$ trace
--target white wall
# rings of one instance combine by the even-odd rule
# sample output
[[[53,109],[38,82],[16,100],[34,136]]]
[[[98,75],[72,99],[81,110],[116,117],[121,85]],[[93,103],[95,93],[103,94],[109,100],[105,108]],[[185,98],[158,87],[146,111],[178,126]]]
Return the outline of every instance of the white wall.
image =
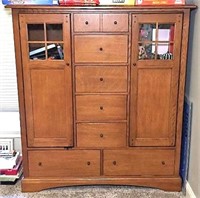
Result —
[[[199,121],[200,115],[200,51],[199,53],[200,47],[200,10],[198,9],[194,11],[193,10],[191,17],[190,35],[189,44],[187,72],[186,89],[186,94],[188,97],[193,103],[192,127],[191,136],[191,144],[189,164],[189,172],[188,181],[196,197],[196,198],[200,198],[200,119]],[[199,8],[200,6],[200,2],[199,0],[196,0],[192,1],[187,1],[192,3],[194,2]]]

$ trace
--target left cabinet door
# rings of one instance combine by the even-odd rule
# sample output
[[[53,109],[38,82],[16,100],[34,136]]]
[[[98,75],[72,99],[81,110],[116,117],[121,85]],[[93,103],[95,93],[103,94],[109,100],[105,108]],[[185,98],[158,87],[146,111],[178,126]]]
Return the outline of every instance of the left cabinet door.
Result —
[[[69,14],[20,14],[20,30],[22,54],[23,72],[25,96],[26,119],[27,125],[27,138],[29,147],[73,147],[73,127],[72,104],[72,84],[71,65],[70,16]]]

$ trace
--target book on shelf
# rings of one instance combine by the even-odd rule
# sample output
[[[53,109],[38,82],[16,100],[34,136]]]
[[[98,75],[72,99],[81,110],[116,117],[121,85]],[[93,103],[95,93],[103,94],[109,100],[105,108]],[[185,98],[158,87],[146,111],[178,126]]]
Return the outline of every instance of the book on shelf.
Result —
[[[98,0],[100,1],[100,5],[134,5],[135,4],[135,0]]]
[[[21,153],[17,152],[13,155],[7,154],[8,155],[1,154],[0,157],[0,169],[12,169],[18,162],[20,158],[20,154]]]
[[[59,5],[69,6],[67,5],[71,6],[69,5],[78,5],[82,6],[87,5],[95,5],[93,6],[98,5],[99,5],[99,0],[57,0],[59,1]]]
[[[2,4],[7,5],[58,5],[58,0],[2,0]]]
[[[136,0],[136,5],[178,5],[185,4],[185,0]]]
[[[22,166],[22,156],[20,156],[18,161],[16,165],[11,169],[0,169],[0,175],[17,175]]]
[[[17,174],[15,175],[4,175],[6,174],[0,175],[0,183],[3,182],[14,182],[22,176],[23,172],[23,168],[21,165],[21,167]]]

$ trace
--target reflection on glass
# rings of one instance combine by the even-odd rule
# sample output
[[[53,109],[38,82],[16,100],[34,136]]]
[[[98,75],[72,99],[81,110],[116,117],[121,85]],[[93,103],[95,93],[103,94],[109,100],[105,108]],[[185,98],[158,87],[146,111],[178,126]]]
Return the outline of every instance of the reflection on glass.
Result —
[[[155,38],[155,36],[153,39],[153,32],[155,32],[156,28],[156,24],[140,24],[140,28],[139,39],[141,41],[151,41],[153,40],[154,42]]]
[[[29,24],[27,25],[28,31],[28,40],[31,41],[43,41],[45,40],[44,35],[44,24]]]
[[[158,27],[158,41],[174,41],[174,24],[159,24]]]
[[[46,59],[46,57],[45,50],[46,52],[45,44],[37,43],[32,43],[30,44],[29,45],[29,58],[33,60],[42,60]]]
[[[158,44],[158,48],[157,46],[159,57],[160,55],[160,59],[169,60],[173,59],[173,44],[166,43],[168,44]]]
[[[47,47],[47,52],[48,58],[49,60],[53,60],[57,59],[56,60],[60,59],[60,60],[64,59],[63,46],[63,44],[49,44]]]
[[[154,44],[150,43],[147,43],[143,44],[139,44],[139,53],[138,58],[139,60],[152,59],[156,59],[155,48],[155,44],[153,43]]]
[[[48,24],[46,25],[47,33],[47,40],[50,41],[63,41],[63,37],[62,24]]]

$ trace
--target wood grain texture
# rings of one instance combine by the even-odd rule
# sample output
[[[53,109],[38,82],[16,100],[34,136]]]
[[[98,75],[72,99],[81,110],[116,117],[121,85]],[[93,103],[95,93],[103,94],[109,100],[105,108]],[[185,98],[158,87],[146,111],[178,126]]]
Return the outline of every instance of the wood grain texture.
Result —
[[[104,153],[104,175],[109,176],[123,176],[127,175],[132,176],[136,175],[139,176],[162,176],[166,175],[171,176],[174,174],[174,150],[142,150],[136,149],[138,150],[105,150]]]
[[[181,191],[181,178],[179,177],[144,177],[146,178],[138,177],[105,177],[95,178],[97,177],[83,178],[85,177],[80,178],[76,177],[77,178],[65,178],[61,177],[63,178],[41,178],[35,179],[31,178],[27,178],[22,181],[22,191],[25,192],[33,192],[55,187],[73,186],[88,185],[94,185],[92,184],[101,185],[127,185],[140,186],[157,188],[162,190],[169,191]]]
[[[127,67],[113,66],[84,66],[86,67],[79,66],[81,67],[76,67],[76,92],[79,93],[108,93],[113,93],[127,92]]]
[[[126,115],[126,111],[127,99],[126,95],[91,95],[83,95],[81,96],[76,96],[76,117],[77,121],[98,121],[121,120],[125,120],[127,119]]]
[[[75,47],[74,49],[75,59],[75,63],[127,63],[128,59],[128,36],[126,35],[76,35],[74,38],[74,43]]]
[[[97,148],[116,147],[125,147],[126,145],[126,123],[78,123],[77,126],[77,146],[80,147]]]
[[[126,6],[68,7],[52,6],[12,5],[7,7],[13,8],[13,18],[15,38],[18,84],[19,90],[25,177],[22,183],[22,192],[36,191],[53,187],[102,184],[115,185],[135,185],[159,188],[165,190],[181,191],[181,181],[179,174],[182,116],[186,62],[189,19],[190,9],[196,9],[195,5],[173,6]],[[172,60],[138,60],[138,51],[139,27],[140,23],[171,24],[175,24],[174,41],[174,56]],[[58,61],[46,60],[30,61],[28,44],[50,43],[45,33],[43,41],[37,41],[37,33],[33,35],[34,41],[28,41],[27,24],[62,24],[64,59]],[[60,40],[53,32],[54,38]],[[46,25],[43,31],[46,32]]]
[[[78,150],[80,151],[75,150],[55,151],[57,150],[45,151],[40,150],[42,151],[30,151],[28,152],[29,164],[29,176],[37,178],[38,177],[64,177],[69,176],[67,177],[80,176],[99,176],[100,174],[100,152],[96,150],[87,150]]]

